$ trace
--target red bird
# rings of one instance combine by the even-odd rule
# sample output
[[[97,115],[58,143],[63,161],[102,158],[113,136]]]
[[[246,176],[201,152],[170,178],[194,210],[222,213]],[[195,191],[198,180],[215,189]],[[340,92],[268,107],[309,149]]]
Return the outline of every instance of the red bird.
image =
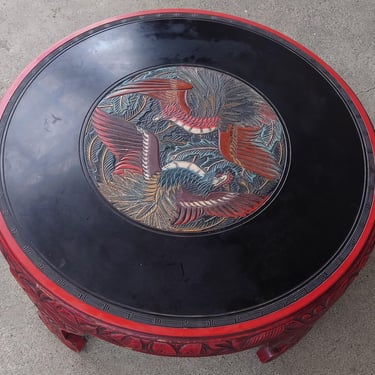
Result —
[[[204,98],[207,102],[207,106],[216,106],[214,115],[204,117],[194,116],[189,105],[188,92],[193,88],[192,84],[182,80],[174,79],[153,78],[148,80],[133,82],[110,94],[106,98],[111,98],[136,93],[143,94],[158,100],[161,106],[161,118],[174,123],[189,133],[198,134],[205,134],[219,130],[219,148],[224,158],[246,169],[270,180],[280,177],[280,170],[273,154],[259,142],[259,136],[264,126],[270,126],[276,119],[276,115],[265,108],[255,115],[254,124],[236,125],[225,123],[225,116],[220,116],[220,103],[213,103],[215,98]],[[225,98],[227,107],[231,105],[230,98]]]
[[[264,199],[254,194],[223,191],[216,191],[219,187],[231,183],[233,176],[229,173],[213,174],[213,172],[206,172],[193,162],[181,161],[173,161],[161,167],[159,156],[159,145],[157,137],[152,133],[139,128],[134,124],[121,117],[111,115],[96,107],[92,117],[93,126],[100,139],[113,154],[116,160],[115,168],[112,174],[123,177],[127,171],[142,176],[144,182],[139,185],[139,191],[133,187],[121,198],[122,209],[133,217],[152,226],[156,222],[160,222],[159,218],[171,216],[175,218],[171,224],[172,228],[191,223],[205,215],[215,216],[221,218],[233,218],[244,217],[261,205]],[[171,195],[176,197],[176,202],[171,213],[168,207],[174,199],[170,199]],[[125,178],[122,186],[126,187],[128,179]],[[209,191],[204,194],[206,188]],[[162,227],[166,225],[158,223]]]

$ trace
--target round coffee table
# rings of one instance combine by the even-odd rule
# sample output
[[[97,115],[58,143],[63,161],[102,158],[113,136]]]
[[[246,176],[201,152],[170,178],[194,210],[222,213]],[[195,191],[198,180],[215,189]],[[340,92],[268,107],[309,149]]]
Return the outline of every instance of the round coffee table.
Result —
[[[183,10],[166,10],[137,13],[106,20],[76,33],[51,47],[27,68],[8,91],[0,104],[1,154],[0,230],[2,251],[14,276],[36,305],[43,323],[66,345],[77,352],[86,344],[86,336],[93,336],[146,353],[175,356],[203,356],[230,353],[261,345],[257,355],[263,363],[277,357],[303,337],[317,320],[340,297],[367,260],[374,245],[374,131],[367,114],[352,91],[331,68],[305,48],[274,30],[247,20],[212,12]]]

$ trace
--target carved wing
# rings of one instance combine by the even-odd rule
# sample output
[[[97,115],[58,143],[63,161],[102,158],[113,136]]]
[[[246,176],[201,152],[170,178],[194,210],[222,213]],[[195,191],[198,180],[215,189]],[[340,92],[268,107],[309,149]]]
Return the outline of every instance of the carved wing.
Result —
[[[228,125],[225,131],[219,131],[219,145],[222,155],[228,160],[252,172],[271,180],[279,177],[280,173],[278,165],[272,153],[263,147],[257,140],[257,139],[262,127],[247,127]]]
[[[190,109],[186,101],[187,90],[189,90],[193,87],[190,83],[176,79],[171,79],[156,78],[152,79],[146,80],[131,83],[108,95],[107,98],[110,98],[136,93],[144,94],[159,100],[162,106],[178,104],[181,109],[188,114],[190,113]]]
[[[262,198],[253,194],[226,192],[212,192],[205,198],[199,196],[195,196],[185,191],[181,191],[176,195],[179,209],[179,214],[174,224],[179,225],[187,224],[205,215],[230,218],[235,218],[244,217],[255,211],[262,203],[267,198]]]
[[[100,139],[108,149],[112,152],[116,159],[116,164],[114,173],[119,175],[123,174],[125,170],[129,170],[139,173],[143,173],[146,177],[151,176],[160,170],[159,153],[158,140],[154,134],[146,131],[138,131],[135,125],[123,118],[111,115],[98,108],[94,112],[92,118],[93,126]]]

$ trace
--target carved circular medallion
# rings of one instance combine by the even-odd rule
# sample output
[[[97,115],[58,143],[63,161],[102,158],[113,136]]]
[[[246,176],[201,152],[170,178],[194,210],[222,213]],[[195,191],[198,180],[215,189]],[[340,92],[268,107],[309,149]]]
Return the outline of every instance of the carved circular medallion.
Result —
[[[141,73],[124,80],[102,99],[91,115],[84,136],[84,153],[89,173],[102,196],[122,214],[135,222],[157,230],[176,233],[197,233],[221,230],[250,218],[273,196],[279,186],[287,166],[287,141],[285,131],[277,114],[265,98],[244,82],[224,73],[203,67],[176,66],[160,68]]]

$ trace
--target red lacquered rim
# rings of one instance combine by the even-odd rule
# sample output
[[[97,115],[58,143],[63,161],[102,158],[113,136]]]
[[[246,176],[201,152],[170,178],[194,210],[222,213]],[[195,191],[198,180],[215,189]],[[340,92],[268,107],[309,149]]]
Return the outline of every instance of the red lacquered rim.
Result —
[[[286,307],[256,319],[241,323],[225,326],[202,328],[174,328],[157,326],[136,322],[110,314],[91,306],[68,293],[47,277],[33,264],[20,247],[9,230],[2,215],[0,215],[0,229],[2,244],[7,252],[11,252],[41,286],[71,306],[106,323],[123,327],[137,331],[163,336],[188,337],[207,337],[228,335],[260,327],[282,319],[294,313],[315,300],[337,282],[348,270],[367,242],[375,226],[375,199],[373,196],[369,218],[358,241],[349,255],[332,275],[315,289],[303,297]],[[292,39],[275,30],[252,21],[238,17],[216,12],[191,9],[163,9],[131,13],[104,20],[79,30],[56,43],[40,55],[24,69],[5,94],[0,103],[0,117],[2,116],[9,101],[21,83],[31,71],[47,56],[67,42],[87,31],[110,22],[145,15],[179,13],[190,13],[218,17],[243,23],[261,29],[274,35],[293,45],[313,59],[329,73],[342,86],[360,114],[365,125],[373,148],[375,144],[375,133],[371,122],[365,110],[354,93],[341,77],[321,59],[309,50]]]

